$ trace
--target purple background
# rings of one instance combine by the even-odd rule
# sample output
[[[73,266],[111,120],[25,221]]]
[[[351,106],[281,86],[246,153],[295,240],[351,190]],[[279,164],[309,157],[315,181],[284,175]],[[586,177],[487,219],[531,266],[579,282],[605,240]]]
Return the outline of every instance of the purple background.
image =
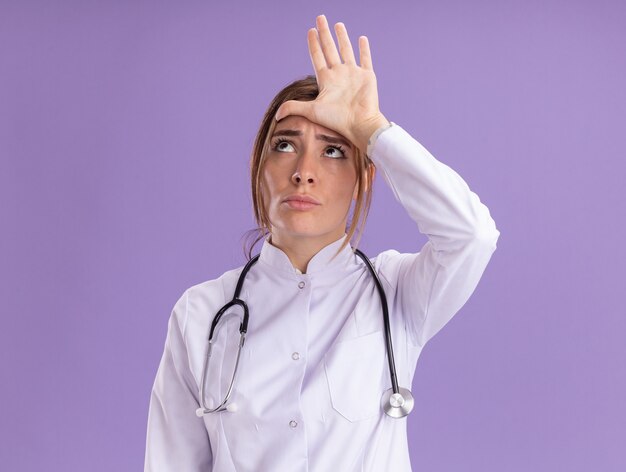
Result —
[[[620,1],[506,1],[306,2],[291,1],[232,3],[220,2],[1,2],[0,13],[0,213],[1,376],[0,463],[1,470],[132,471],[143,467],[148,402],[173,304],[186,288],[244,264],[241,235],[253,226],[247,166],[254,135],[267,104],[281,86],[312,71],[305,35],[321,12],[332,22],[345,21],[354,46],[360,34],[369,36],[383,114],[406,129],[440,160],[456,170],[489,208],[502,237],[475,293],[452,321],[424,349],[412,388],[418,405],[408,420],[411,455],[415,471],[626,471],[626,317],[621,296],[624,290],[624,132],[626,120],[626,9]],[[417,252],[426,240],[379,176],[362,248],[372,256],[387,248]]]

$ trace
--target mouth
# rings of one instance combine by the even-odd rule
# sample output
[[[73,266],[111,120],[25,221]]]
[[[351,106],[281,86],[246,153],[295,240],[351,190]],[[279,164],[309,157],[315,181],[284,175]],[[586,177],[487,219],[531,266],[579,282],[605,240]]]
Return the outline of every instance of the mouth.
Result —
[[[309,210],[314,208],[320,205],[320,203],[312,197],[305,195],[293,195],[286,198],[283,202],[286,205],[290,208],[296,210]]]

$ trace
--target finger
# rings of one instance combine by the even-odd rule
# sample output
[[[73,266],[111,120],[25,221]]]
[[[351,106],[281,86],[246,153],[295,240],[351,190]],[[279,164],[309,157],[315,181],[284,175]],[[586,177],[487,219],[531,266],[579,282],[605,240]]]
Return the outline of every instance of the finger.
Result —
[[[276,121],[279,121],[284,118],[290,115],[297,115],[302,116],[310,120],[310,121],[314,121],[313,118],[312,102],[308,102],[295,100],[290,100],[284,102],[278,109],[275,116]]]
[[[365,36],[360,36],[359,39],[360,61],[360,67],[367,69],[373,69],[369,44],[368,38]]]
[[[322,69],[326,67],[326,61],[319,42],[317,31],[314,27],[308,30],[307,38],[309,51],[314,70],[315,70],[316,76],[319,76],[318,72]]]
[[[330,68],[341,63],[341,61],[334,40],[332,36],[325,16],[320,14],[317,18],[317,27],[319,34],[320,43],[326,60],[327,66]]]
[[[341,56],[345,64],[351,64],[355,65],[356,62],[351,43],[344,23],[340,22],[335,25],[335,30],[340,50]]]

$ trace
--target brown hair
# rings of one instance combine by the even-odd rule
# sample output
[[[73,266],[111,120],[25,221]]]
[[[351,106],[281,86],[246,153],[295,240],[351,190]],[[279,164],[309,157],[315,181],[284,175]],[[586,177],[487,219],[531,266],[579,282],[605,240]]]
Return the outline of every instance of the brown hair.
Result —
[[[254,209],[254,216],[258,227],[246,232],[246,241],[244,245],[244,253],[250,261],[252,257],[252,250],[256,244],[270,233],[271,224],[267,215],[263,191],[262,176],[266,154],[270,145],[270,139],[276,125],[275,115],[279,107],[286,101],[292,100],[305,101],[312,101],[318,96],[319,90],[315,75],[309,75],[302,79],[295,80],[277,93],[266,111],[255,140],[250,162],[250,169],[252,200]],[[354,145],[355,164],[357,176],[357,197],[346,239],[335,255],[336,256],[348,243],[356,232],[359,234],[354,248],[358,246],[369,210],[371,202],[373,184],[372,180],[374,163]],[[366,185],[362,177],[365,171],[369,171],[369,189],[366,189]],[[361,226],[357,229],[358,221],[361,220]],[[249,240],[256,236],[251,245]]]

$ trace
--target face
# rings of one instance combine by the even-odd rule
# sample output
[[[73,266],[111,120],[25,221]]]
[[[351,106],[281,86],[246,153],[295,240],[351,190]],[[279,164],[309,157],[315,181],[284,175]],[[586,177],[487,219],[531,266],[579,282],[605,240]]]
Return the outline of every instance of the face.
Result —
[[[327,245],[344,235],[351,202],[357,195],[354,146],[337,133],[300,116],[290,115],[276,124],[264,163],[263,176],[266,209],[272,224],[272,242],[280,242],[284,244],[296,244],[304,240]],[[297,200],[309,196],[313,204]]]

